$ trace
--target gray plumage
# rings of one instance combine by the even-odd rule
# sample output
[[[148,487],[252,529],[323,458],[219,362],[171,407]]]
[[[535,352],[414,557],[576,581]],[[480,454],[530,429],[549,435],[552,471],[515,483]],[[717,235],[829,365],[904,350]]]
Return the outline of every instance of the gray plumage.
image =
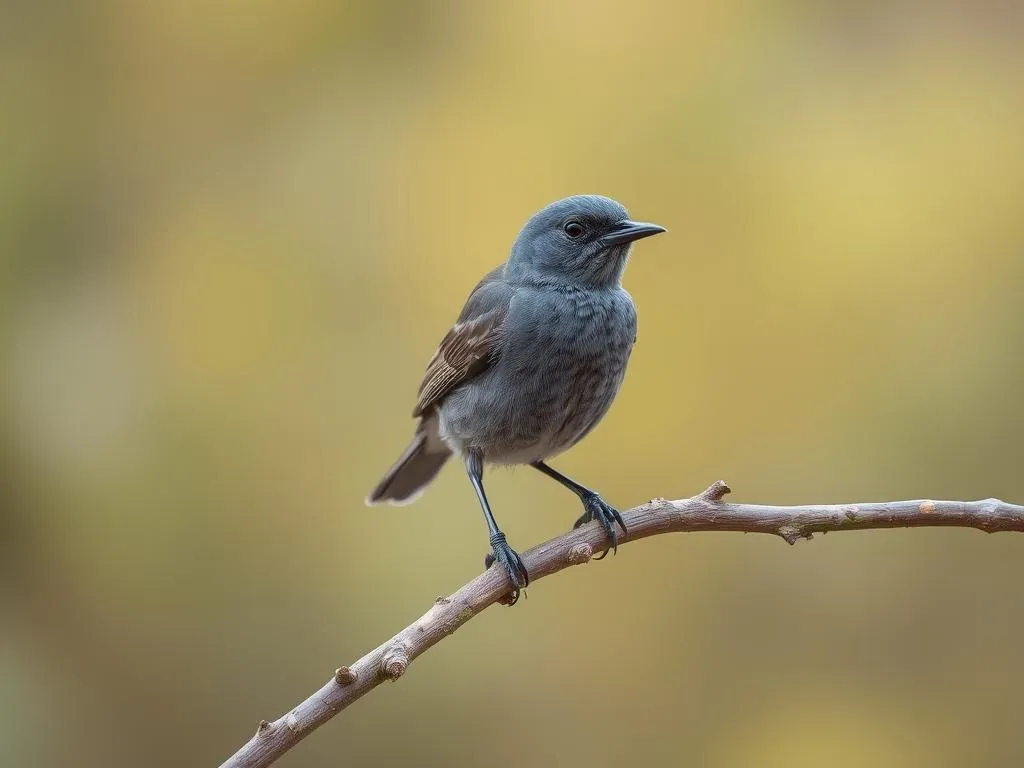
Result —
[[[518,235],[508,260],[488,274],[473,290],[455,324],[428,365],[413,415],[421,419],[414,440],[369,496],[366,502],[410,503],[435,476],[451,453],[491,464],[535,464],[569,449],[590,431],[607,412],[623,380],[636,334],[636,312],[632,299],[620,282],[634,240],[664,231],[660,226],[629,221],[625,207],[606,197],[588,195],[567,198],[547,206],[532,217]]]

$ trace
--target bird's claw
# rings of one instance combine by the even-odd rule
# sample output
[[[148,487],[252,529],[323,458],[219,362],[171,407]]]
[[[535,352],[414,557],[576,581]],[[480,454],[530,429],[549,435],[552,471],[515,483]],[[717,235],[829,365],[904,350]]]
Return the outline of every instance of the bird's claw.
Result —
[[[513,605],[519,600],[520,591],[529,585],[529,575],[519,554],[508,545],[504,534],[500,532],[491,536],[490,541],[492,552],[485,557],[485,567],[489,568],[496,560],[503,566],[512,584],[513,588],[507,601],[502,601],[509,605]]]
[[[618,537],[615,530],[616,523],[620,526],[624,536],[629,533],[621,515],[615,508],[608,504],[596,493],[591,494],[581,497],[586,511],[574,524],[574,529],[596,519],[600,522],[611,543],[610,548],[613,554],[617,554],[617,543]],[[594,560],[600,560],[607,555],[608,549],[606,549]]]

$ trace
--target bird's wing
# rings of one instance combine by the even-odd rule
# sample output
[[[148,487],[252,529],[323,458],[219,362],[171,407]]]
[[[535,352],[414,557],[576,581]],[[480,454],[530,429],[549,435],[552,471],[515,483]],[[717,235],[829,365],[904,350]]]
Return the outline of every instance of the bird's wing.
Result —
[[[513,292],[502,277],[502,266],[486,276],[471,293],[455,325],[445,336],[427,367],[419,391],[413,416],[417,418],[441,400],[456,387],[486,369],[496,358],[498,346]]]

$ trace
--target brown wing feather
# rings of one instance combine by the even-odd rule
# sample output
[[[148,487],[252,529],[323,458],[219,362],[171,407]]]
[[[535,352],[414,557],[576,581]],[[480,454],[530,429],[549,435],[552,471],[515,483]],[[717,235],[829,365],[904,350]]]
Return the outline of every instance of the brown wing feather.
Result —
[[[495,358],[497,347],[508,312],[511,291],[501,278],[501,268],[495,270],[480,282],[471,294],[457,322],[444,338],[427,368],[421,383],[413,416],[419,417],[442,399],[457,386],[483,371]]]

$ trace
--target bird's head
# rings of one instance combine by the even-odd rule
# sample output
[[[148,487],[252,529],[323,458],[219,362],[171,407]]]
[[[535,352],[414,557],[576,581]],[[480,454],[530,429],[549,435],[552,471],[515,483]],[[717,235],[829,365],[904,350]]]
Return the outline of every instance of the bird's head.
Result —
[[[618,284],[625,267],[632,243],[636,240],[663,232],[664,228],[655,224],[631,221],[624,207],[613,199],[597,195],[580,195],[566,198],[551,204],[536,213],[526,224],[515,241],[507,267],[509,279],[537,280],[600,287]]]

